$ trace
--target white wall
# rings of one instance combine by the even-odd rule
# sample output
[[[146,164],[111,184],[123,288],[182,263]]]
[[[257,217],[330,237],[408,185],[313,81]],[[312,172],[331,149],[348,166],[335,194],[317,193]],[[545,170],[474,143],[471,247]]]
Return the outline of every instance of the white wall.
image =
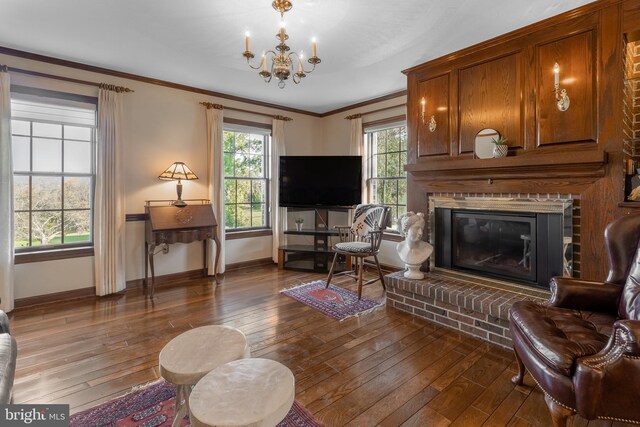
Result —
[[[173,199],[175,195],[175,182],[157,180],[158,174],[174,161],[184,161],[199,176],[200,180],[184,182],[183,198],[207,198],[205,115],[204,109],[198,102],[205,101],[268,114],[281,114],[294,118],[285,124],[286,155],[339,155],[348,153],[350,124],[344,117],[354,113],[361,113],[404,103],[407,97],[401,97],[322,118],[243,103],[126,79],[49,64],[0,54],[0,63],[12,67],[95,82],[107,83],[129,87],[136,92],[125,94],[125,112],[124,129],[126,137],[125,149],[126,213],[143,213],[145,199]],[[93,257],[78,258],[16,265],[15,297],[21,298],[93,286]],[[156,258],[156,275],[162,275],[201,268],[201,243],[171,245],[169,254],[159,254]],[[144,222],[127,222],[126,227],[126,280],[144,278]],[[266,237],[226,241],[227,264],[271,257],[272,238]],[[97,87],[50,79],[11,73],[11,83],[97,97]],[[382,242],[381,263],[401,266],[393,242]],[[225,109],[225,117],[270,124],[271,119],[263,116]],[[404,107],[363,116],[365,122],[404,114]]]

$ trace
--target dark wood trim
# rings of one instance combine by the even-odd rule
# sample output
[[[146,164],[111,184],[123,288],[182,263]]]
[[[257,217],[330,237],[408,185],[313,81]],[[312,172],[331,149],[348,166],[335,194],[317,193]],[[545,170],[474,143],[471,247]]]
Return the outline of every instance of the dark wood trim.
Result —
[[[15,309],[19,309],[28,307],[30,308],[37,305],[67,301],[85,298],[93,298],[96,296],[95,287],[88,287],[83,288],[36,296],[21,298],[15,300],[14,305]]]
[[[94,247],[82,247],[78,248],[59,249],[47,251],[20,253],[16,253],[14,259],[14,265],[29,263],[49,261],[94,256]]]
[[[158,286],[165,286],[176,282],[195,279],[203,277],[203,269],[198,269],[196,270],[192,270],[164,275],[158,276],[155,277],[155,287],[158,288]],[[144,278],[137,279],[126,281],[126,289],[131,289],[140,288],[144,287]]]
[[[373,121],[365,123],[363,123],[363,129],[366,133],[367,128],[375,127],[387,124],[404,121],[406,122],[406,114],[396,116],[387,118]]]
[[[234,240],[241,239],[258,237],[267,236],[271,236],[273,233],[271,229],[262,229],[258,230],[240,231],[225,232],[225,240]]]
[[[394,233],[385,232],[382,236],[382,240],[386,241],[399,242],[403,241],[405,239],[398,233]]]
[[[322,114],[265,102],[253,100],[233,95],[208,90],[158,79],[81,63],[57,58],[0,46],[0,54],[2,54],[71,68],[138,81],[190,92],[198,93],[219,98],[237,101],[259,106],[271,108],[317,117],[323,117]],[[39,73],[28,71],[27,74],[34,75],[62,80],[67,80],[67,78],[43,73]],[[100,84],[81,80],[69,79],[68,81],[74,80],[75,83],[94,85]]]
[[[240,262],[236,263],[228,264],[225,267],[225,272],[228,272],[237,270],[247,268],[255,267],[264,265],[275,264],[270,256],[269,258],[264,258],[253,260]]]
[[[407,75],[422,68],[427,63],[432,66],[442,65],[450,61],[475,53],[480,50],[489,49],[501,44],[506,43],[516,38],[525,37],[534,32],[550,28],[556,25],[562,25],[568,21],[606,8],[614,4],[621,3],[625,0],[602,0],[593,2],[552,17],[545,19],[485,41],[454,52],[414,66],[401,71],[403,74]]]
[[[145,213],[134,213],[130,214],[126,214],[125,218],[126,222],[143,221],[147,220],[147,214]]]
[[[233,124],[263,129],[272,130],[272,125],[263,123],[256,122],[245,120],[231,118],[223,117],[223,123]],[[244,111],[253,114],[265,115],[266,116],[273,117],[273,115],[269,115],[260,113],[254,113],[249,111],[243,110]],[[235,110],[237,109],[232,109]]]
[[[627,208],[640,209],[640,202],[630,201],[626,201],[628,202],[622,202],[618,203],[618,207],[625,208]]]
[[[325,117],[346,111],[370,105],[378,103],[384,101],[407,95],[407,90],[402,90],[400,91],[391,93],[386,95],[343,107],[320,114],[319,117]],[[406,104],[400,104],[398,105],[368,112],[364,112],[360,114],[368,114],[388,109],[395,108],[405,105]]]

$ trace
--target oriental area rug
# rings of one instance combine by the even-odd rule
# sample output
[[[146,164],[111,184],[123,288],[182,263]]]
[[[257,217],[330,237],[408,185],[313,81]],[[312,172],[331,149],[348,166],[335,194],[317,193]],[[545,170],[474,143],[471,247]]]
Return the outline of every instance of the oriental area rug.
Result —
[[[347,318],[364,314],[385,305],[385,301],[374,301],[363,297],[359,301],[356,293],[330,284],[329,288],[325,288],[326,284],[325,280],[318,280],[280,291],[281,293],[290,297],[328,316],[337,320],[343,320]]]
[[[123,396],[71,416],[70,421],[70,427],[96,427],[100,426],[129,427],[166,427],[171,426],[174,414],[176,386],[163,380],[161,380],[137,389]],[[324,427],[324,424],[315,419],[311,413],[299,402],[295,401],[291,409],[283,421],[279,422],[278,427]],[[180,426],[185,427],[190,425],[188,417],[184,417]]]

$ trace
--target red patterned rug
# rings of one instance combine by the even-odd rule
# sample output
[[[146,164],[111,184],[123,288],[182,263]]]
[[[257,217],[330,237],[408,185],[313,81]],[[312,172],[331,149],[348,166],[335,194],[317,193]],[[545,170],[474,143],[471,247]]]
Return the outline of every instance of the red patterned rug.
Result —
[[[375,309],[384,305],[385,301],[374,301],[363,297],[359,301],[356,293],[330,284],[329,288],[325,288],[327,282],[323,280],[319,280],[281,291],[279,292],[294,299],[324,314],[337,320],[343,320],[347,318],[360,315]]]
[[[171,426],[173,418],[175,403],[176,387],[172,384],[161,380],[133,391],[125,395],[105,403],[73,415],[70,418],[70,426],[79,427],[97,427],[101,426],[124,427],[162,427]],[[279,422],[278,427],[325,427],[300,403],[296,400],[291,409],[283,421]],[[182,420],[181,426],[185,427],[190,425],[188,417]]]

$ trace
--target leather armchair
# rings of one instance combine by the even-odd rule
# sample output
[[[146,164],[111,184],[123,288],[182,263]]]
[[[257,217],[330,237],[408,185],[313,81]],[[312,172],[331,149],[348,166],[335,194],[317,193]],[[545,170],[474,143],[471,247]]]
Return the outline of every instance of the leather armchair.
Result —
[[[14,380],[16,366],[17,348],[15,339],[10,335],[9,322],[7,315],[2,311],[0,311],[0,404],[7,404],[12,403],[12,391]]]
[[[551,296],[545,304],[524,301],[515,303],[510,310],[510,327],[519,371],[512,381],[521,386],[527,370],[543,391],[555,426],[566,426],[568,418],[576,413],[587,419],[601,419],[635,423],[640,423],[640,407],[637,403],[640,391],[640,215],[624,216],[609,224],[604,233],[610,268],[607,279],[602,283],[562,277],[551,278]]]

